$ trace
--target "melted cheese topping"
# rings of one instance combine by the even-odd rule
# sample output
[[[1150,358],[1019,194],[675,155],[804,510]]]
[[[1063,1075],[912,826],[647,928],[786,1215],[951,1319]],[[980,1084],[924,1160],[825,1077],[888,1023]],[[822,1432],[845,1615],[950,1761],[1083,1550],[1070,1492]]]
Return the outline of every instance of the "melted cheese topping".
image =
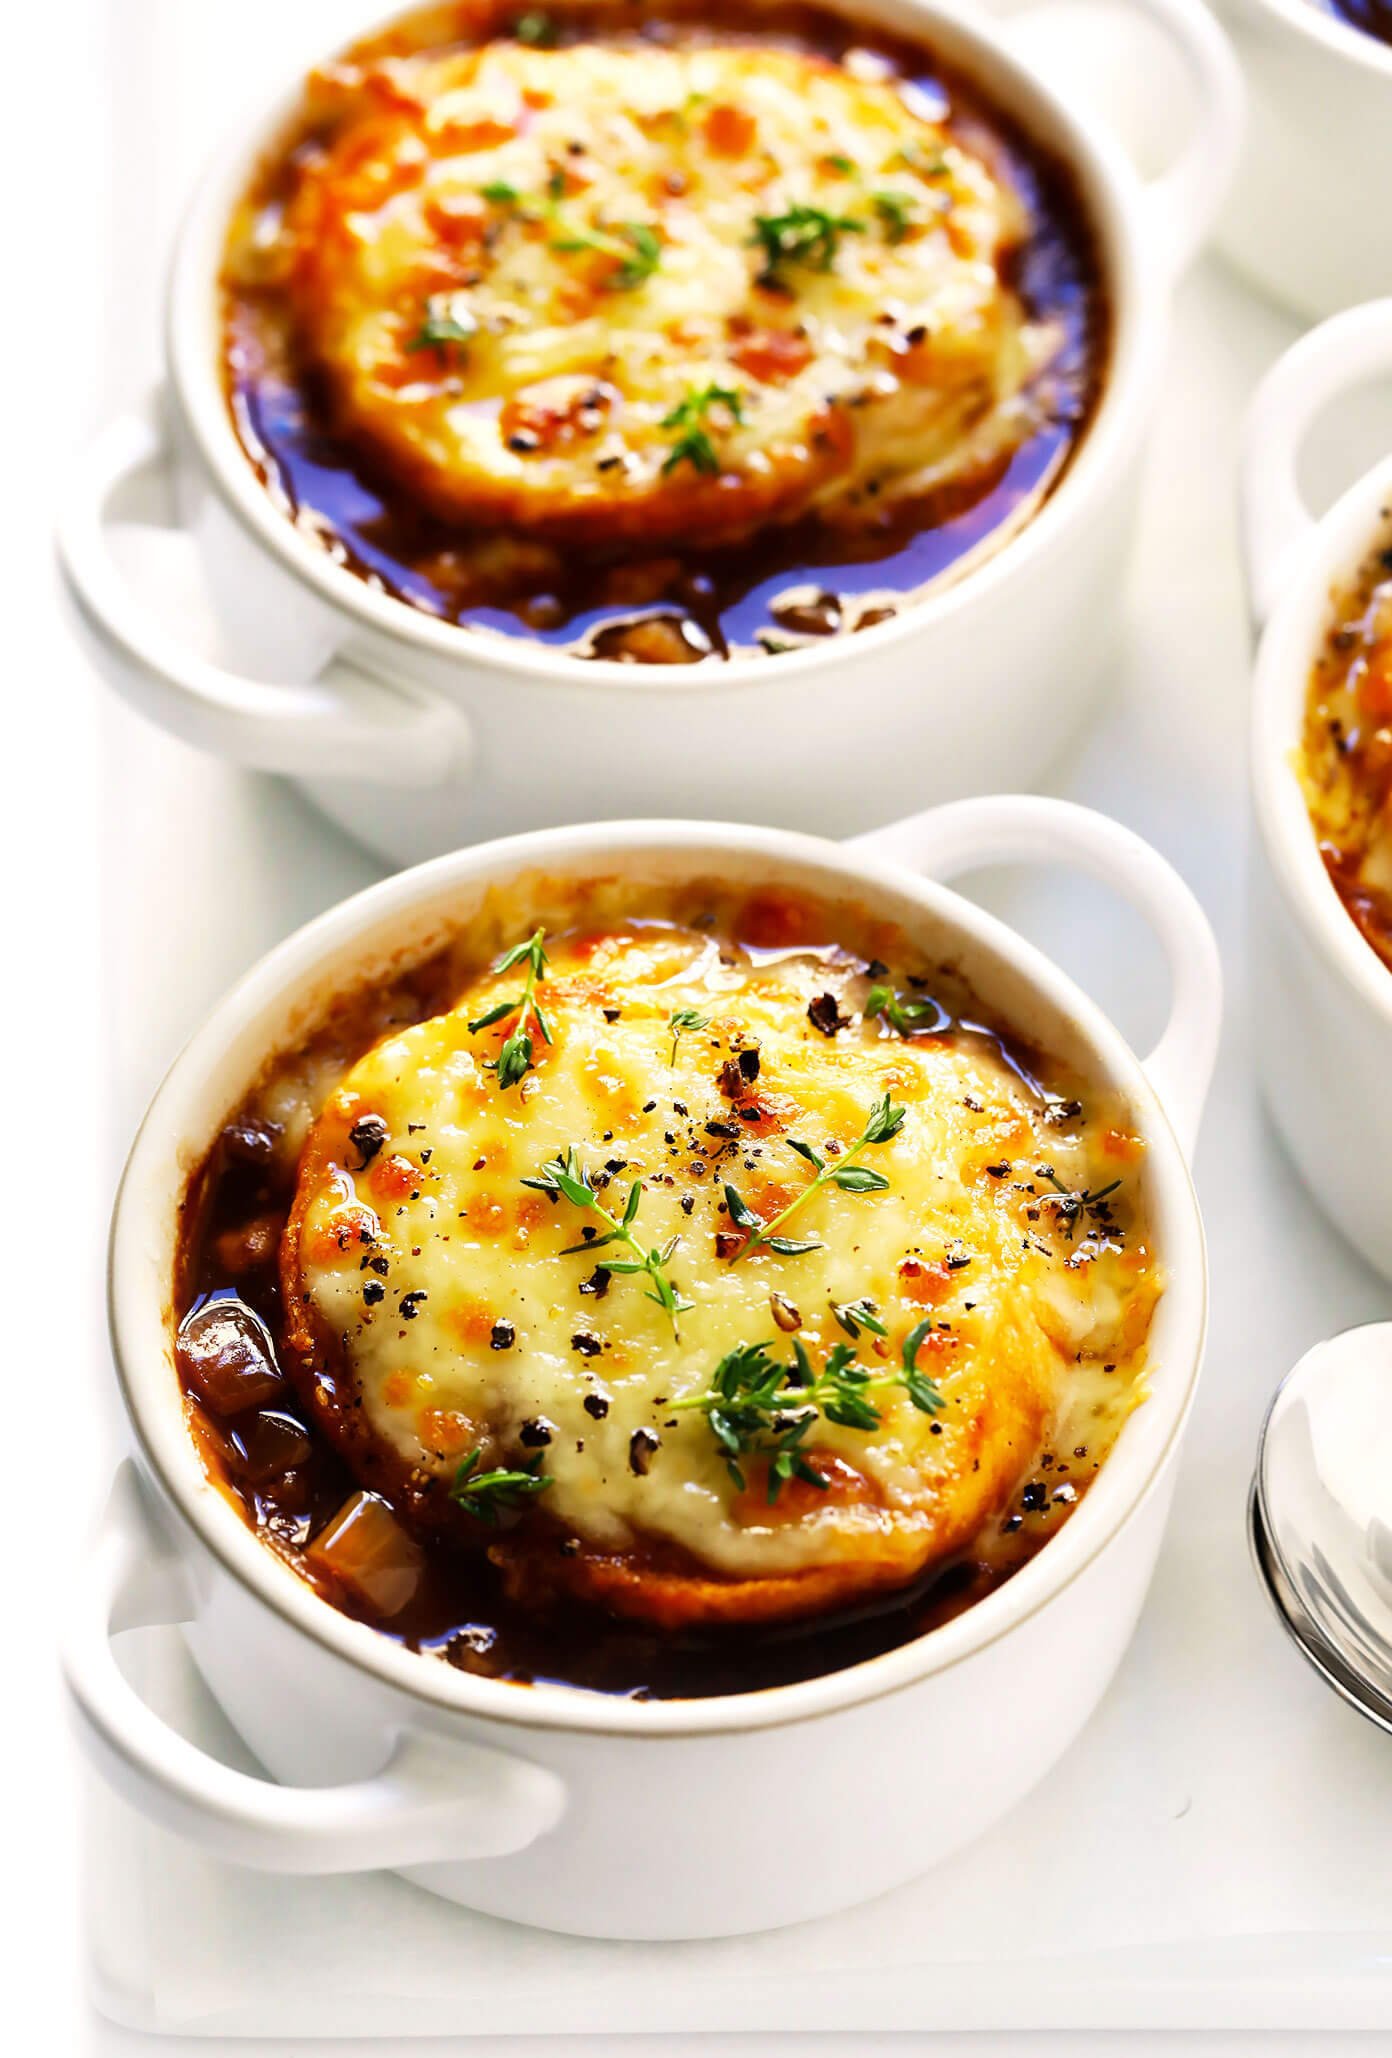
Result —
[[[501,39],[479,47],[350,60],[317,79],[310,106],[320,144],[302,146],[295,190],[278,222],[251,213],[233,230],[233,270],[286,279],[304,337],[330,379],[341,421],[400,473],[420,501],[448,519],[503,519],[543,535],[582,529],[587,539],[726,539],[816,507],[831,512],[870,492],[918,490],[982,470],[1036,426],[1029,382],[1058,340],[1032,325],[1002,276],[1002,260],[1028,229],[1018,195],[949,133],[915,89],[863,67],[776,47],[583,41],[552,50]]]
[[[471,982],[455,1009],[389,1036],[353,1066],[326,1104],[307,1143],[285,1256],[285,1280],[356,1438],[367,1434],[408,1476],[447,1484],[467,1453],[507,1466],[539,1451],[550,1486],[530,1505],[596,1553],[671,1546],[720,1579],[752,1581],[846,1565],[900,1580],[968,1542],[1004,1505],[1061,1424],[1100,1411],[1099,1390],[1134,1405],[1158,1281],[1135,1198],[1142,1147],[1117,1105],[1046,1098],[991,1035],[959,1027],[905,1038],[866,1014],[867,968],[840,949],[757,951],[680,924],[624,921],[550,942],[550,972],[537,991],[551,1035],[522,1083],[502,1090],[491,1067],[517,1016],[469,1028],[520,991],[525,965]],[[760,1339],[790,1363],[792,1327],[817,1367],[846,1335],[832,1309],[868,1297],[888,1336],[860,1335],[856,1350],[872,1374],[895,1373],[910,1329],[932,1318],[919,1360],[945,1402],[930,1416],[893,1383],[875,1393],[883,1418],[871,1433],[819,1418],[805,1446],[828,1486],[790,1485],[770,1506],[757,1461],[739,1488],[702,1413],[676,1405],[704,1391],[725,1352]],[[634,1231],[644,1247],[671,1248],[666,1270],[690,1305],[674,1325],[641,1276],[603,1270],[623,1248],[586,1251],[599,1216],[524,1184],[573,1146],[615,1218],[641,1181]],[[884,1094],[905,1111],[898,1133],[855,1158],[889,1182],[868,1193],[825,1187],[795,1213],[786,1233],[817,1245],[798,1256],[744,1247],[724,1197],[727,1183],[765,1221],[797,1199],[813,1175],[794,1139],[836,1164]],[[690,1009],[704,1022],[673,1037],[672,1014]]]
[[[1392,575],[1392,552],[1376,552],[1351,593],[1344,597],[1311,682],[1298,769],[1316,832],[1333,881],[1352,917],[1375,950],[1392,966]]]

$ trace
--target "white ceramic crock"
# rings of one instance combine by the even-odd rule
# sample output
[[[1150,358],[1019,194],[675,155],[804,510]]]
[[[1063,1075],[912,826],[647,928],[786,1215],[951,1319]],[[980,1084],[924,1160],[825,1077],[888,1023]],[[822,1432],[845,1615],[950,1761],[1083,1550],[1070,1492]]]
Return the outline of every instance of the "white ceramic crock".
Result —
[[[1217,230],[1225,254],[1258,286],[1313,320],[1359,303],[1392,283],[1392,217],[1385,200],[1392,183],[1392,47],[1323,11],[1318,0],[1218,0],[1220,14],[1231,35],[1248,82],[1248,119],[1237,171]]]
[[[1270,372],[1252,403],[1245,433],[1241,488],[1244,537],[1253,614],[1262,631],[1256,662],[1252,713],[1251,764],[1256,825],[1250,880],[1250,927],[1258,1064],[1273,1119],[1306,1182],[1342,1232],[1381,1272],[1392,1274],[1392,975],[1357,931],[1325,870],[1292,760],[1301,738],[1310,673],[1330,622],[1334,591],[1352,577],[1392,518],[1392,456],[1371,469],[1315,524],[1301,498],[1297,467],[1306,434],[1322,410],[1340,394],[1392,373],[1392,299],[1345,312],[1303,338]]]
[[[1206,231],[1231,169],[1240,123],[1240,78],[1223,36],[1198,0],[1118,0],[1157,19],[1189,62],[1200,106],[1189,148],[1170,170],[1146,187],[1116,149],[1009,53],[1005,30],[955,11],[950,0],[861,0],[855,14],[922,37],[1072,166],[1098,231],[1116,324],[1101,406],[1062,485],[1013,541],[893,621],[815,650],[678,669],[584,661],[444,623],[368,587],[295,530],[259,484],[234,435],[220,383],[216,281],[229,206],[292,104],[293,94],[219,162],[195,201],[176,250],[168,297],[168,388],[143,412],[114,421],[80,460],[65,492],[58,541],[67,576],[102,670],[139,709],[189,742],[250,766],[293,776],[337,822],[397,862],[412,862],[471,839],[593,816],[711,814],[847,833],[936,798],[1031,780],[1071,735],[1100,677],[1119,618],[1141,443],[1159,381],[1170,289]],[[124,575],[111,531],[126,522],[180,526],[191,541],[186,572],[199,573],[244,669],[236,673],[200,655],[166,624],[190,612],[166,549],[159,598],[140,595]]]
[[[696,823],[636,823],[544,831],[461,852],[387,881],[328,913],[273,952],[234,990],[173,1066],[135,1142],[118,1202],[111,1251],[112,1332],[140,1457],[121,1474],[67,1628],[66,1668],[86,1740],[114,1784],[155,1819],[235,1862],[302,1873],[390,1866],[457,1902],[546,1928],[627,1938],[692,1937],[776,1926],[865,1899],[933,1865],[1024,1796],[1076,1736],[1117,1666],[1149,1582],[1201,1356],[1207,1303],[1203,1234],[1186,1164],[1213,1062],[1221,1003],[1217,950],[1198,904],[1158,854],[1115,822],[1058,801],[1013,797],[960,801],[844,846],[785,832]],[[474,1677],[410,1653],[327,1605],[261,1544],[204,1475],[185,1426],[172,1350],[171,1260],[182,1183],[264,1062],[330,994],[389,956],[465,919],[487,886],[532,870],[584,876],[599,867],[657,881],[706,872],[851,896],[904,925],[929,951],[955,960],[985,1000],[1042,1043],[1127,1094],[1148,1144],[1145,1194],[1168,1283],[1152,1328],[1151,1390],[1070,1522],[1014,1579],[950,1625],[866,1664],[784,1688],[705,1701],[645,1703]],[[1031,945],[937,881],[985,863],[1065,864],[1098,876],[1142,908],[1169,959],[1174,994],[1170,1025],[1142,1067],[1098,1009]],[[167,1728],[132,1692],[111,1651],[113,1632],[147,1622],[179,1622],[210,1689],[278,1786],[228,1769]]]

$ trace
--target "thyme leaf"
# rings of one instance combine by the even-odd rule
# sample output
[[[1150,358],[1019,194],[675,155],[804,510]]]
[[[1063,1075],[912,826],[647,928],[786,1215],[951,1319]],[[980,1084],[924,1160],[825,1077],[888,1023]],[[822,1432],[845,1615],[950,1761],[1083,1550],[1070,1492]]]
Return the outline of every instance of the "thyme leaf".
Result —
[[[887,1337],[888,1332],[873,1302],[864,1296],[852,1302],[838,1303],[832,1300],[830,1304],[833,1316],[841,1328],[854,1340],[858,1340],[863,1330],[880,1337]]]
[[[697,1032],[709,1025],[709,1018],[690,1007],[674,1010],[669,1017],[668,1026],[672,1033],[672,1040],[670,1064],[675,1065],[679,1040],[682,1034]]]
[[[535,987],[546,979],[548,960],[543,947],[545,928],[538,928],[532,936],[503,953],[490,968],[493,976],[500,976],[525,959],[528,969],[522,995],[501,1002],[467,1025],[472,1035],[516,1011],[517,1021],[502,1046],[496,1060],[484,1062],[496,1072],[500,1091],[517,1084],[534,1065],[534,1042],[528,1026],[529,1019],[545,1042],[553,1042],[549,1025],[535,995]]]
[[[497,1526],[503,1514],[514,1512],[530,1497],[544,1491],[554,1482],[540,1471],[540,1454],[524,1462],[520,1468],[496,1468],[483,1472],[477,1470],[482,1458],[481,1446],[477,1446],[459,1465],[449,1491],[450,1499],[486,1525]]]
[[[917,1367],[918,1354],[933,1325],[931,1317],[924,1317],[908,1332],[901,1349],[902,1382],[913,1405],[922,1412],[933,1414],[942,1411],[946,1404],[937,1384]]]
[[[900,244],[919,220],[917,206],[913,195],[890,189],[873,192],[872,202],[883,225],[887,241],[892,245]]]
[[[468,344],[478,332],[478,322],[466,305],[464,296],[457,294],[432,295],[427,301],[425,312],[419,329],[406,346],[408,354],[430,349],[445,351]]]
[[[572,1205],[596,1215],[605,1226],[605,1233],[564,1249],[562,1255],[591,1254],[618,1242],[633,1254],[630,1259],[604,1259],[604,1271],[617,1275],[646,1274],[651,1284],[646,1297],[664,1309],[671,1321],[674,1337],[680,1337],[679,1317],[695,1305],[681,1294],[666,1269],[680,1238],[674,1236],[661,1247],[645,1247],[633,1230],[644,1190],[641,1180],[632,1181],[621,1218],[607,1212],[594,1188],[574,1143],[563,1158],[559,1156],[543,1165],[538,1176],[521,1181],[526,1187],[564,1199]]]
[[[747,1240],[729,1261],[734,1264],[760,1244],[781,1255],[798,1255],[821,1247],[817,1241],[791,1239],[776,1233],[782,1224],[827,1184],[848,1193],[866,1193],[886,1190],[890,1183],[880,1172],[853,1162],[864,1149],[892,1140],[905,1120],[905,1107],[892,1103],[887,1092],[874,1105],[860,1136],[835,1159],[827,1161],[811,1146],[789,1136],[789,1147],[814,1168],[814,1177],[796,1198],[765,1224],[731,1184],[724,1185],[724,1196],[732,1221],[747,1234]]]
[[[898,147],[890,161],[891,166],[902,166],[917,173],[926,180],[934,180],[946,176],[950,168],[947,156],[941,151],[930,151],[916,143]]]
[[[842,234],[864,232],[864,221],[803,204],[795,204],[781,215],[755,217],[752,242],[763,248],[762,279],[776,279],[779,264],[796,262],[824,272],[832,268]]]
[[[863,1011],[864,1018],[880,1017],[904,1039],[918,1033],[935,1032],[947,1027],[948,1017],[937,1001],[921,995],[902,994],[885,984],[874,984],[866,995]]]
[[[1052,1186],[1059,1197],[1054,1203],[1055,1214],[1069,1241],[1073,1241],[1080,1221],[1105,1232],[1113,1228],[1107,1203],[1123,1182],[1119,1177],[1097,1191],[1069,1189],[1058,1177],[1052,1167],[1040,1164],[1036,1169],[1036,1176],[1044,1179]]]
[[[605,291],[626,291],[637,287],[660,268],[662,245],[655,229],[649,224],[638,222],[620,224],[612,231],[598,225],[591,227],[569,224],[558,219],[559,234],[552,239],[551,248],[562,253],[593,250],[619,260],[616,270],[603,282]]]
[[[633,290],[658,270],[661,262],[662,246],[654,229],[646,223],[626,223],[621,226],[620,234],[632,245],[632,254],[625,259],[607,283],[607,291]]]
[[[873,1397],[890,1389],[902,1389],[919,1412],[938,1414],[947,1404],[935,1384],[917,1369],[916,1356],[933,1322],[926,1317],[904,1339],[900,1370],[878,1373],[859,1365],[852,1344],[835,1344],[819,1369],[814,1367],[803,1343],[794,1340],[792,1365],[773,1359],[765,1342],[739,1344],[718,1361],[706,1390],[673,1402],[675,1410],[703,1412],[734,1484],[743,1491],[747,1484],[743,1461],[753,1457],[767,1460],[767,1500],[775,1504],[783,1485],[793,1476],[822,1491],[830,1483],[805,1454],[804,1441],[819,1419],[869,1434],[880,1426],[883,1412]]]
[[[696,471],[711,476],[719,475],[719,459],[707,425],[711,409],[719,406],[736,423],[744,422],[743,397],[739,391],[712,383],[703,388],[691,388],[686,395],[660,422],[661,428],[681,430],[662,467],[664,477],[683,462],[689,462]]]
[[[547,48],[554,46],[557,39],[556,27],[550,16],[538,9],[523,14],[513,23],[512,34],[516,40],[532,47]]]

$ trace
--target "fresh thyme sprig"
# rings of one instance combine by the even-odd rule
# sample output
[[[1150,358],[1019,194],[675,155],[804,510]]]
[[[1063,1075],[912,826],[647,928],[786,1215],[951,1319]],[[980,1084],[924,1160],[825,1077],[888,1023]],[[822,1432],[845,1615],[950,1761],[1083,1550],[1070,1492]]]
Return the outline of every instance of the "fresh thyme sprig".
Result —
[[[684,1008],[673,1011],[669,1017],[668,1026],[672,1033],[672,1042],[670,1064],[675,1065],[679,1040],[682,1034],[697,1032],[709,1025],[709,1019],[694,1008]]]
[[[747,1482],[741,1461],[755,1456],[768,1459],[767,1499],[772,1506],[788,1479],[795,1477],[822,1491],[831,1483],[807,1458],[802,1445],[819,1418],[869,1434],[880,1426],[883,1412],[870,1396],[889,1389],[903,1389],[915,1408],[927,1414],[939,1414],[947,1404],[935,1383],[917,1368],[917,1354],[933,1324],[930,1316],[917,1323],[904,1340],[899,1370],[875,1374],[857,1363],[852,1345],[837,1343],[816,1372],[804,1344],[795,1339],[791,1367],[772,1358],[765,1342],[738,1345],[718,1362],[707,1391],[674,1402],[675,1409],[703,1411],[733,1481],[743,1491]]]
[[[460,1463],[449,1491],[450,1499],[486,1525],[496,1526],[504,1513],[514,1512],[530,1497],[547,1489],[554,1481],[540,1471],[540,1454],[524,1462],[520,1468],[497,1468],[484,1472],[476,1470],[482,1459],[482,1446],[478,1446]]]
[[[916,172],[926,180],[935,180],[946,176],[950,168],[949,161],[944,151],[929,151],[917,144],[908,144],[898,147],[890,161],[891,166],[901,166]]]
[[[518,1019],[493,1065],[501,1091],[519,1082],[533,1066],[534,1044],[528,1026],[529,1016],[545,1043],[553,1042],[548,1022],[535,997],[535,987],[546,978],[548,960],[543,947],[545,928],[538,928],[530,938],[500,955],[490,970],[498,977],[525,958],[529,967],[522,995],[499,1003],[481,1017],[467,1023],[471,1034],[490,1026],[516,1010]]]
[[[780,1225],[824,1187],[834,1185],[844,1192],[865,1193],[887,1190],[890,1181],[876,1170],[853,1162],[866,1148],[892,1140],[905,1120],[905,1107],[892,1103],[887,1092],[874,1105],[859,1138],[830,1163],[811,1146],[789,1137],[788,1146],[814,1168],[815,1176],[797,1197],[767,1223],[762,1222],[730,1183],[724,1186],[724,1196],[732,1221],[747,1234],[747,1240],[731,1259],[734,1263],[760,1245],[782,1255],[799,1255],[822,1247],[816,1240],[790,1239],[776,1233]]]
[[[918,208],[914,196],[892,189],[883,189],[872,194],[872,203],[883,224],[887,241],[894,246],[901,243],[919,220]]]
[[[408,354],[430,349],[445,351],[466,345],[477,335],[478,323],[459,294],[433,295],[428,299],[420,328],[406,346]]]
[[[636,222],[623,224],[620,233],[632,245],[631,254],[624,259],[619,268],[607,283],[608,290],[630,290],[641,284],[660,268],[662,248],[657,232],[648,224]]]
[[[810,205],[796,204],[779,216],[755,216],[752,242],[763,247],[762,279],[775,279],[780,263],[797,262],[822,271],[830,270],[843,234],[862,233],[867,225],[862,220],[832,213]]]
[[[1058,1177],[1052,1167],[1040,1164],[1036,1169],[1036,1176],[1045,1179],[1061,1198],[1053,1203],[1058,1221],[1065,1226],[1068,1242],[1074,1241],[1079,1220],[1086,1220],[1094,1227],[1104,1231],[1112,1227],[1106,1203],[1123,1183],[1119,1177],[1097,1191],[1069,1189]]]
[[[864,1018],[881,1017],[904,1039],[928,1029],[934,1030],[946,1027],[948,1018],[937,1001],[918,995],[902,995],[886,984],[874,984],[867,993],[863,1010]]]
[[[547,48],[553,46],[557,39],[556,27],[551,17],[542,11],[534,10],[523,14],[513,24],[512,33],[516,40],[533,47]]]
[[[853,1340],[857,1340],[864,1330],[882,1338],[887,1337],[888,1331],[875,1306],[868,1298],[862,1297],[852,1302],[838,1303],[832,1300],[830,1304],[832,1315],[839,1325]]]
[[[593,250],[618,259],[617,269],[602,283],[607,291],[625,291],[635,289],[660,268],[662,245],[655,229],[649,224],[638,222],[619,223],[613,231],[598,225],[592,228],[564,223],[557,218],[561,233],[551,239],[551,248],[560,252]]]
[[[679,1316],[695,1305],[681,1294],[665,1270],[680,1237],[674,1236],[662,1247],[645,1248],[632,1230],[644,1190],[641,1180],[635,1180],[630,1187],[622,1218],[613,1217],[604,1207],[589,1180],[575,1145],[571,1145],[564,1160],[559,1156],[545,1164],[537,1177],[522,1180],[524,1186],[563,1198],[596,1215],[605,1226],[605,1233],[565,1249],[561,1255],[594,1253],[618,1241],[633,1253],[631,1260],[605,1259],[604,1271],[620,1275],[646,1274],[652,1282],[646,1296],[664,1309],[671,1320],[674,1337],[679,1337]]]
[[[683,462],[689,462],[696,471],[711,476],[719,475],[719,458],[706,425],[711,409],[718,406],[726,410],[735,423],[743,423],[743,398],[739,391],[712,383],[701,389],[694,388],[660,421],[661,428],[681,430],[662,467],[664,477]]]

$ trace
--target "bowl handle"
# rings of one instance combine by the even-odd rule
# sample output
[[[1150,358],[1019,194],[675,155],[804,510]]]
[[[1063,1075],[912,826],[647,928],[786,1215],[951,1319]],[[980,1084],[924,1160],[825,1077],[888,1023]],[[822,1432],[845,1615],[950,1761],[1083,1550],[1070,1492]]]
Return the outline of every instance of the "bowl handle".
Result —
[[[1171,980],[1171,1006],[1166,1028],[1142,1063],[1187,1158],[1191,1157],[1216,1057],[1222,1010],[1221,968],[1214,934],[1196,898],[1171,865],[1137,834],[1108,817],[1069,802],[1032,795],[1007,795],[955,801],[852,840],[848,848],[912,867],[945,884],[970,870],[1001,864],[1068,864],[1118,891],[1144,915],[1164,949]]]
[[[1227,35],[1202,0],[1120,0],[1150,18],[1182,55],[1196,87],[1197,112],[1189,139],[1171,166],[1145,184],[1144,205],[1149,218],[1150,248],[1168,278],[1177,279],[1202,248],[1234,173],[1243,132],[1246,95],[1241,67]],[[992,13],[1003,20],[1049,10],[1050,0],[993,0]]]
[[[188,1574],[148,1507],[132,1459],[120,1468],[66,1627],[63,1662],[83,1741],[110,1784],[150,1818],[224,1860],[264,1870],[308,1874],[353,1871],[498,1856],[524,1849],[554,1826],[565,1809],[565,1787],[551,1771],[530,1761],[465,1739],[401,1732],[382,1770],[358,1782],[315,1788],[285,1787],[229,1768],[168,1726],[136,1693],[115,1661],[111,1637],[126,1628],[187,1621],[195,1611]]]
[[[423,787],[461,776],[472,755],[469,727],[463,714],[443,699],[406,684],[388,687],[336,657],[311,681],[295,684],[241,677],[184,647],[133,590],[110,547],[110,530],[120,522],[122,502],[169,528],[177,524],[169,503],[170,447],[157,396],[143,410],[120,416],[100,431],[75,462],[60,496],[56,543],[62,568],[105,675],[135,709],[190,744],[252,768],[279,774],[371,780],[398,786]]]
[[[1286,588],[1289,565],[1315,521],[1300,490],[1298,466],[1304,443],[1317,417],[1340,395],[1392,373],[1392,298],[1349,309],[1305,334],[1267,373],[1250,404],[1243,429],[1239,484],[1241,530],[1251,608],[1257,628],[1263,626]]]

